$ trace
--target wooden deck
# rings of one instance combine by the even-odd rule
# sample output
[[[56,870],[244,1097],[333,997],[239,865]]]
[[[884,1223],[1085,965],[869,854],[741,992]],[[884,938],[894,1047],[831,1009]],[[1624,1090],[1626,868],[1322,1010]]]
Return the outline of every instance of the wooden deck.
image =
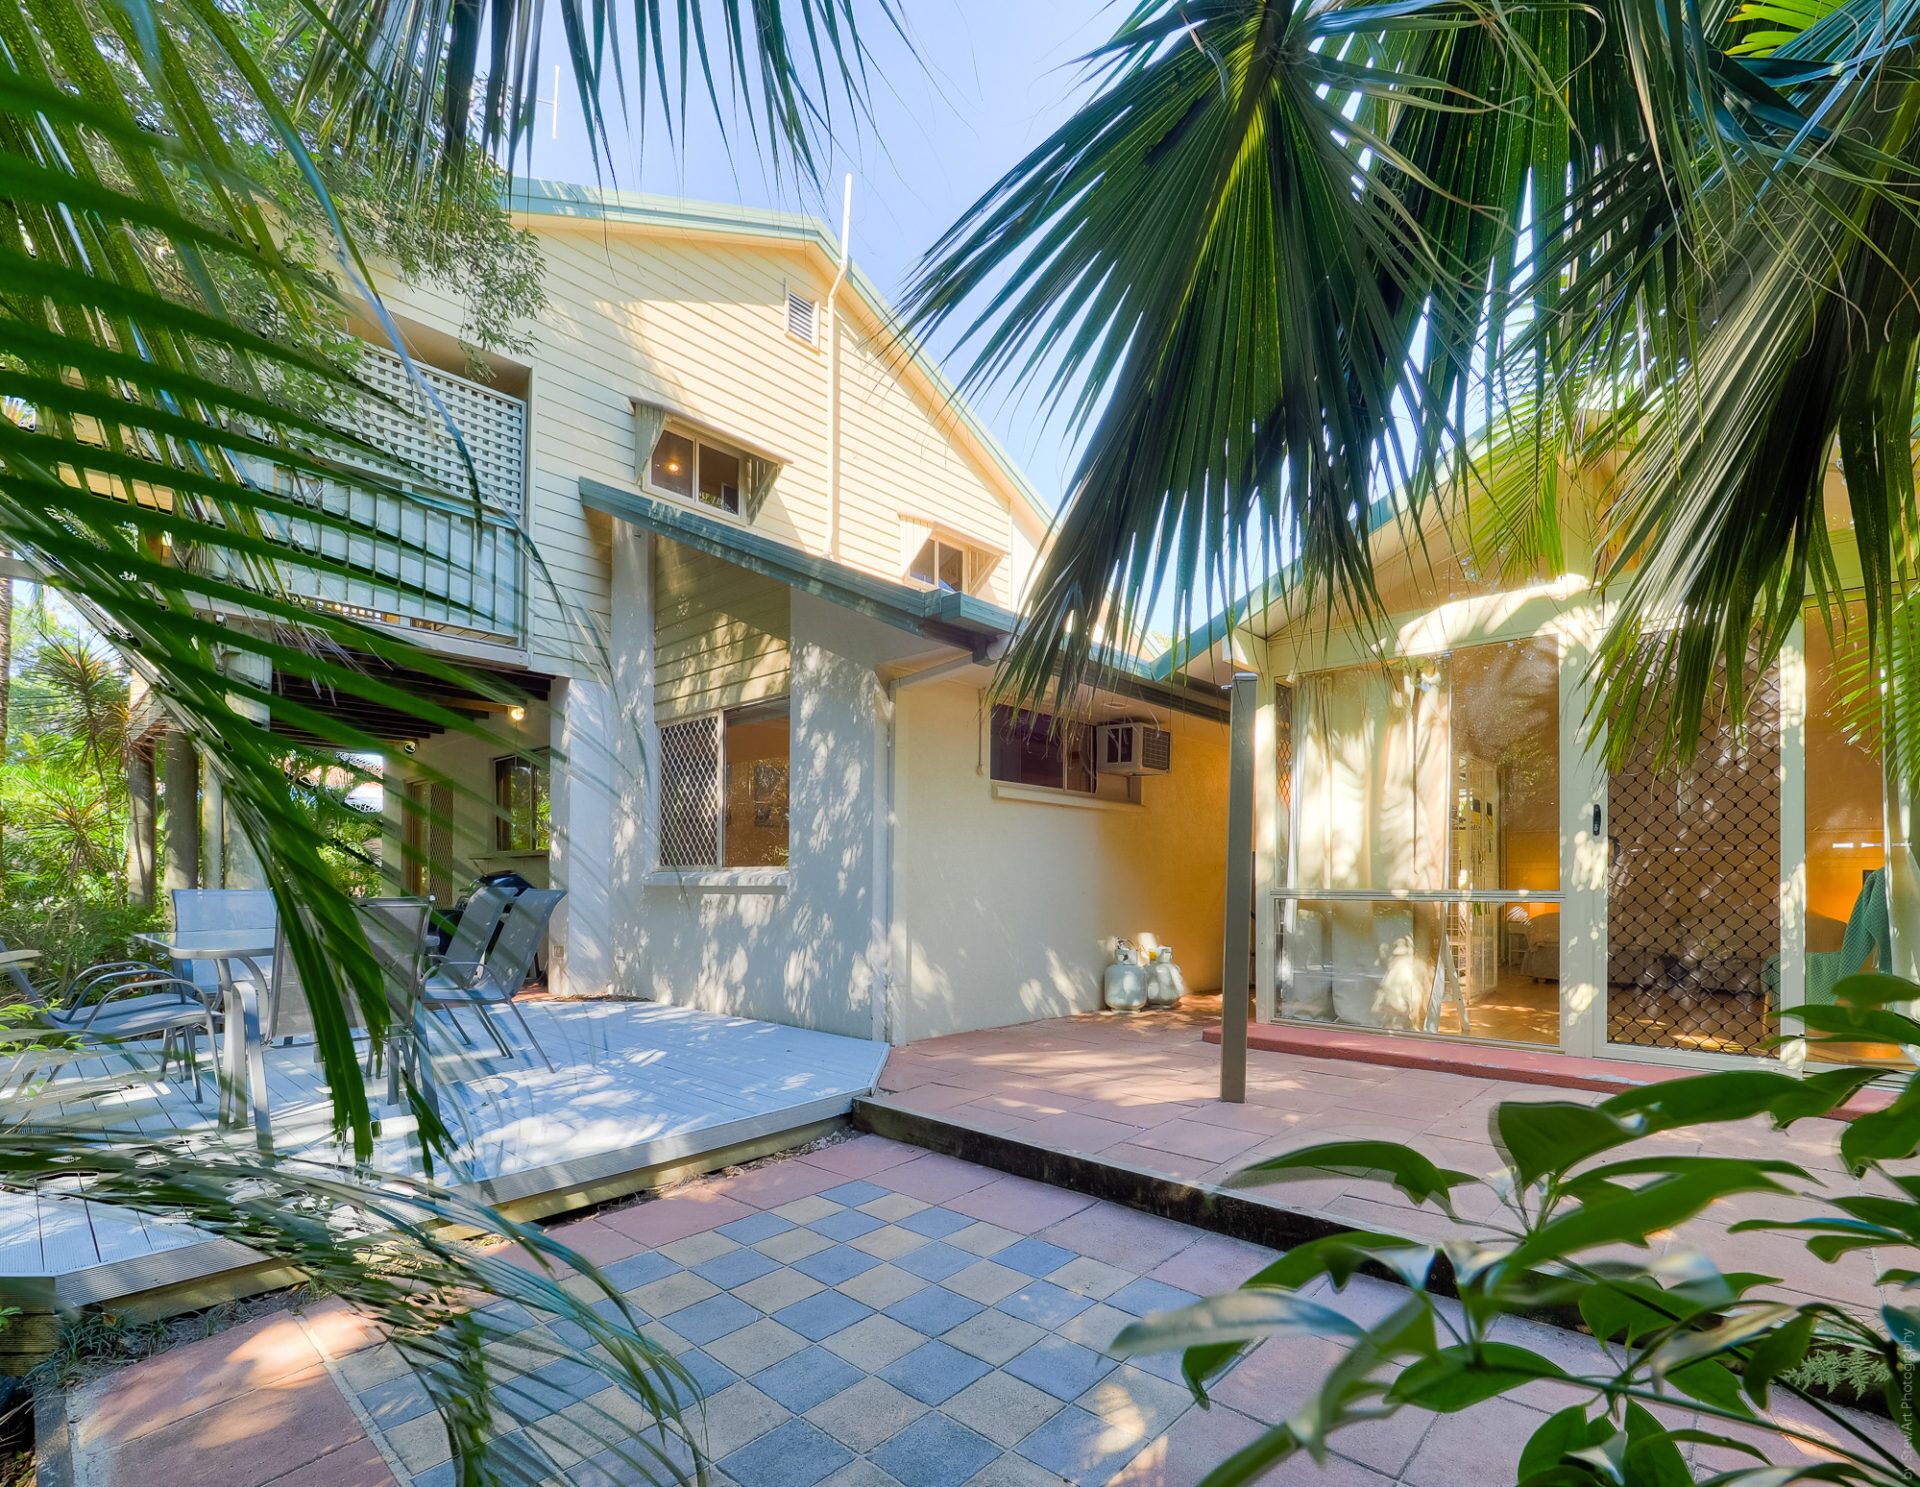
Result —
[[[517,1057],[502,1058],[475,1029],[476,1049],[449,1039],[434,1057],[442,1078],[443,1118],[461,1140],[448,1176],[464,1190],[532,1217],[649,1187],[657,1173],[726,1154],[736,1159],[848,1112],[854,1099],[875,1087],[887,1052],[882,1044],[648,1002],[596,1000],[521,1003],[533,1030],[555,1065],[550,1071],[532,1053],[508,1018],[498,1024]],[[179,1220],[138,1215],[66,1193],[0,1194],[0,1275],[19,1280],[15,1299],[66,1306],[161,1292],[258,1267],[258,1258],[230,1242],[208,1238]],[[151,1136],[222,1141],[251,1154],[252,1132],[216,1132],[212,1087],[198,1106],[177,1074],[164,1083],[153,1079],[148,1055],[115,1093],[72,1103],[66,1114]],[[286,1155],[325,1160],[338,1156],[329,1128],[330,1098],[308,1046],[271,1048],[268,1072],[275,1149]],[[419,1171],[412,1119],[391,1109],[384,1112],[374,1166],[393,1173]],[[97,1080],[108,1071],[101,1060],[72,1064],[61,1080]],[[384,1097],[384,1080],[374,1081],[373,1098]]]

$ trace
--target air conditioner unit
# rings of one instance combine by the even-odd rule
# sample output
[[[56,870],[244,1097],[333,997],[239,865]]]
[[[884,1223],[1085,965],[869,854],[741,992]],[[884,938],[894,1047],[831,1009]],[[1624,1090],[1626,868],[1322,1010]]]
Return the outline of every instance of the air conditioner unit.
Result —
[[[1100,773],[1124,776],[1165,775],[1171,771],[1171,733],[1146,722],[1129,721],[1103,724],[1098,727],[1097,769]]]

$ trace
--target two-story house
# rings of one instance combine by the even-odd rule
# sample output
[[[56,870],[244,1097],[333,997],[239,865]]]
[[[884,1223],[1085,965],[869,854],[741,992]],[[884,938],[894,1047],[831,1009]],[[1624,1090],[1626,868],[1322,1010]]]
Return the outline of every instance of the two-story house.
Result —
[[[366,570],[365,584],[316,583],[313,598],[396,628],[472,666],[503,671],[531,700],[511,708],[455,697],[536,760],[453,730],[437,733],[351,698],[302,696],[306,704],[346,709],[391,746],[385,779],[423,809],[391,812],[414,889],[449,902],[478,871],[510,871],[569,890],[551,945],[551,983],[568,994],[627,994],[894,1042],[1093,1007],[1115,938],[1151,936],[1174,947],[1193,986],[1219,986],[1227,741],[1219,689],[1148,676],[1016,716],[988,692],[1052,513],[821,223],[806,217],[536,183],[518,188],[513,211],[540,239],[547,301],[523,360],[491,356],[485,385],[468,380],[456,306],[429,286],[382,285],[409,352],[463,432],[486,502],[362,512],[368,540],[335,554]],[[391,447],[464,487],[458,452],[426,407],[377,431]],[[442,563],[412,557],[403,594],[379,537],[401,521]],[[399,359],[373,349],[369,374],[412,398]],[[1102,733],[1114,721],[1152,730]]]

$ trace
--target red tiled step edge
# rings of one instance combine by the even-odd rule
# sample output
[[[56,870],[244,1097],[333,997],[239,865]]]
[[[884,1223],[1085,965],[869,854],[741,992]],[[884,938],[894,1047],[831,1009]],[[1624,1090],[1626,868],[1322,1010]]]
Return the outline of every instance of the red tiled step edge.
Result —
[[[1249,1023],[1248,1049],[1341,1061],[1497,1079],[1509,1082],[1612,1093],[1687,1076],[1698,1070],[1569,1055],[1553,1050],[1533,1050],[1462,1042],[1451,1043],[1302,1025]],[[1894,1096],[1888,1091],[1868,1088],[1831,1114],[1831,1118],[1850,1119],[1888,1105]],[[1216,1025],[1202,1032],[1206,1043],[1219,1044],[1221,1031]]]

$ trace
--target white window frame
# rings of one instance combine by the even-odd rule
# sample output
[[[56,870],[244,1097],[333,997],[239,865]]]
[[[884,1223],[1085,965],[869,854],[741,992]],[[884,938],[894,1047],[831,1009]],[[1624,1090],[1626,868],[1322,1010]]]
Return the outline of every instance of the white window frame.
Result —
[[[937,579],[930,583],[915,576],[912,572],[913,563],[928,542],[936,543],[935,570],[936,576],[939,568],[939,547],[959,550],[963,559],[963,582],[960,593],[975,597],[985,575],[991,571],[991,564],[978,546],[939,528],[928,528],[921,540],[908,555],[902,570],[906,583],[933,592],[941,591]]]
[[[693,464],[689,474],[690,495],[684,495],[655,484],[652,479],[654,456],[659,440],[647,453],[640,469],[640,484],[649,495],[744,526],[749,524],[745,509],[747,497],[746,474],[750,455],[745,449],[682,420],[670,417],[663,423],[659,439],[671,434],[687,439],[693,446]],[[740,466],[740,481],[736,489],[740,509],[732,510],[705,502],[698,494],[700,454],[703,445],[737,460]]]

